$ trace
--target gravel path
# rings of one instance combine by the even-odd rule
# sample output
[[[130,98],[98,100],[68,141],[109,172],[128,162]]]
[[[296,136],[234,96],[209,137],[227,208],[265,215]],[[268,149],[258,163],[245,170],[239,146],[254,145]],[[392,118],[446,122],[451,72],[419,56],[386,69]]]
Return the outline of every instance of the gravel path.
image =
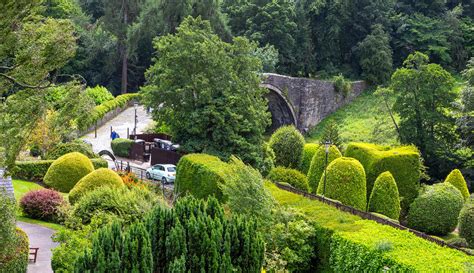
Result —
[[[30,247],[39,248],[37,255],[36,263],[29,263],[28,268],[28,273],[48,273],[53,272],[51,266],[51,262],[52,254],[51,250],[57,246],[58,244],[52,241],[51,237],[55,232],[54,230],[41,226],[33,224],[18,221],[17,226],[23,230],[28,234],[30,245]]]

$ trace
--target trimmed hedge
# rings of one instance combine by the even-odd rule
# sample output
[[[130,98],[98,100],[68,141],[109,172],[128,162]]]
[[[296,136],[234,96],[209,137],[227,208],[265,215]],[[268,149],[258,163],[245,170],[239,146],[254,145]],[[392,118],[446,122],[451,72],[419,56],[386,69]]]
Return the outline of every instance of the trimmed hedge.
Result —
[[[459,214],[463,206],[464,200],[459,190],[451,184],[447,183],[440,183],[430,186],[425,186],[420,190],[420,194],[411,205],[407,217],[407,222],[408,226],[415,229],[429,234],[438,235],[445,235],[453,231],[457,226]]]
[[[47,153],[45,159],[52,160],[54,160],[66,154],[73,152],[78,152],[83,154],[89,158],[96,158],[97,156],[93,151],[91,146],[81,140],[76,140],[71,142],[65,143],[61,143],[55,146],[52,150]]]
[[[407,231],[400,230],[368,220],[364,220],[359,217],[339,210],[316,200],[312,200],[296,194],[282,190],[270,182],[266,182],[265,186],[280,205],[289,207],[301,213],[301,216],[314,225],[316,231],[315,235],[317,242],[318,271],[323,272],[381,272],[389,268],[391,272],[403,271],[418,272],[465,272],[474,266],[474,257],[459,251],[441,246],[418,237]]]
[[[398,190],[396,183],[391,173],[387,171],[379,175],[375,182],[369,201],[368,206],[368,211],[378,213],[386,216],[392,219],[398,220],[400,216],[400,200]]]
[[[130,155],[130,151],[134,142],[133,140],[121,138],[116,138],[118,139],[114,139],[111,143],[111,147],[113,152],[115,156],[124,157],[128,158]]]
[[[71,204],[75,203],[86,194],[98,188],[103,187],[108,187],[119,188],[124,186],[122,178],[115,172],[109,169],[101,168],[88,174],[78,181],[78,182],[72,189],[69,194],[69,200]]]
[[[450,174],[446,177],[445,182],[445,183],[449,183],[456,187],[461,193],[462,194],[465,201],[469,199],[470,194],[468,189],[467,184],[462,174],[458,169],[454,169],[454,170],[450,172]]]
[[[14,169],[12,175],[15,178],[23,180],[32,181],[38,181],[38,182],[42,181],[48,170],[51,165],[53,164],[54,160],[40,160],[36,161],[17,161]],[[99,158],[95,158],[90,160],[91,161],[95,169],[102,168],[108,168],[108,163],[105,159]]]
[[[366,189],[366,178],[364,169],[361,163],[355,159],[346,157],[342,157],[336,159],[329,164],[327,168],[327,175],[325,193],[324,192],[324,173],[321,179],[317,191],[318,194],[324,194],[326,197],[337,200],[346,205],[348,205],[361,210],[365,210],[367,202]]]
[[[466,203],[460,213],[459,220],[459,234],[463,239],[464,237],[471,248],[474,248],[474,194],[469,201]]]
[[[325,153],[325,149],[324,145],[320,145],[318,149],[311,160],[310,168],[307,174],[308,176],[308,182],[312,193],[316,193],[318,186],[320,180],[324,172],[325,164],[326,164],[325,159],[326,155]],[[328,152],[328,165],[334,160],[343,156],[335,145],[331,145]]]
[[[309,143],[304,145],[302,161],[299,169],[303,174],[307,175],[310,168],[311,162],[314,155],[317,151],[320,145],[315,143]]]
[[[181,195],[191,194],[195,197],[204,199],[210,196],[214,196],[219,200],[223,202],[225,198],[221,189],[221,184],[225,183],[226,176],[231,172],[227,163],[221,161],[218,157],[205,154],[189,154],[182,157],[178,163],[175,184],[175,192]]]
[[[294,126],[290,125],[281,127],[274,132],[271,137],[269,141],[269,145],[273,150],[275,154],[275,166],[281,166],[291,168],[298,168],[301,163],[305,141],[304,138],[298,130]]]
[[[306,176],[302,173],[297,170],[281,167],[277,167],[272,169],[267,177],[271,182],[287,183],[296,188],[308,192],[309,190],[308,181]]]
[[[79,180],[91,172],[95,170],[91,160],[81,153],[74,152],[62,156],[53,162],[49,168],[43,180],[46,185],[52,188],[65,193],[69,192],[76,184]]]
[[[406,146],[390,149],[390,147],[364,143],[350,143],[346,149],[345,156],[354,158],[360,161],[366,171],[367,181],[367,195],[371,193],[376,178],[383,172],[388,171],[392,174],[397,184],[401,200],[401,205],[402,211],[406,212],[409,206],[417,196],[418,194],[421,171],[420,155],[415,146]]]
[[[16,249],[10,252],[12,256],[8,257],[3,261],[0,260],[0,273],[23,273],[27,272],[28,261],[29,257],[29,240],[27,235],[24,231],[19,228],[16,228],[16,232],[18,237],[18,240],[15,245]]]

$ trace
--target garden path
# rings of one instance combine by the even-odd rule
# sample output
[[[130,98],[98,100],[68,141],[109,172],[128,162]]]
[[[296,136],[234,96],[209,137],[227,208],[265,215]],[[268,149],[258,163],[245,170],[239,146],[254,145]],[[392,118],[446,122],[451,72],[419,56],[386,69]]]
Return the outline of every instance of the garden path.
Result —
[[[55,232],[54,230],[41,226],[18,221],[17,226],[26,232],[28,235],[30,243],[30,247],[39,247],[36,263],[28,263],[28,273],[48,273],[52,272],[51,262],[52,254],[51,250],[56,247],[58,243],[53,242],[51,237]]]

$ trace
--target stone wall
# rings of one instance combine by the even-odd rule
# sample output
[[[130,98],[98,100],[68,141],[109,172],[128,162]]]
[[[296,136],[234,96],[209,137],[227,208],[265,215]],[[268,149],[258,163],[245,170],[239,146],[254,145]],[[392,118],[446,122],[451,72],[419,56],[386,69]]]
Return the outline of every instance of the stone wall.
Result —
[[[10,176],[6,177],[4,177],[4,170],[2,169],[0,169],[0,193],[1,195],[4,189],[8,195],[13,198],[14,196],[14,191],[12,182],[12,178]]]
[[[336,92],[333,82],[329,81],[292,77],[275,74],[264,74],[264,80],[261,86],[268,88],[278,95],[268,95],[270,110],[273,116],[280,116],[285,124],[292,123],[296,125],[300,130],[305,131],[316,125],[326,117],[341,107],[349,103],[363,92],[367,86],[365,82],[361,81],[352,82],[352,90],[346,98],[342,93]],[[280,106],[284,101],[290,109],[290,113],[284,113],[285,109]],[[291,111],[295,117],[296,122],[290,122],[290,119],[284,117],[291,116]],[[279,109],[272,108],[273,105],[279,105]],[[281,101],[276,102],[277,98]]]

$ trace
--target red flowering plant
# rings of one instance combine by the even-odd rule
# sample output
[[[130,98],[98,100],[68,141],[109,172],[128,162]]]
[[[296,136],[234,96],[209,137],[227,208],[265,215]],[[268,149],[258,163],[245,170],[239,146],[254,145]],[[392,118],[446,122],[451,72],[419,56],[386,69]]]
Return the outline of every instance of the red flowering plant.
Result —
[[[58,192],[53,190],[47,189],[41,189],[28,192],[21,198],[20,203],[20,207],[25,216],[35,219],[45,220],[50,221],[55,221],[58,219],[60,212],[60,207],[66,203],[62,195]]]

